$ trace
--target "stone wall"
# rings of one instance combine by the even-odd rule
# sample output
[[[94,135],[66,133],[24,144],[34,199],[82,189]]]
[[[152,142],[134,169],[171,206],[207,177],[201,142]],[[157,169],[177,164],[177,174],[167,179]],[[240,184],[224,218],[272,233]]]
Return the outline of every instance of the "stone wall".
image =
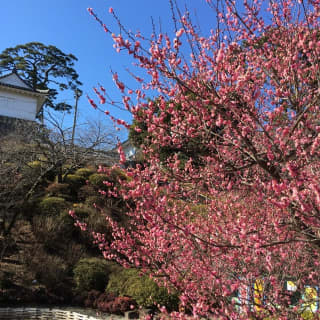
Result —
[[[35,124],[35,122],[27,120],[20,119],[3,116],[0,116],[0,134],[1,136],[10,134],[11,133],[12,133],[19,128],[30,126],[33,124]]]

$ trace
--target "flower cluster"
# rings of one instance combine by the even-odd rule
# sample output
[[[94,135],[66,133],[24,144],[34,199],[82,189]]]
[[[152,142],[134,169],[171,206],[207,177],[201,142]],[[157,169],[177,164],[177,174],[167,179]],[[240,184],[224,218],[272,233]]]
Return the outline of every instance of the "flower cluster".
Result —
[[[156,280],[179,293],[184,310],[195,317],[216,315],[229,319],[275,317],[286,319],[299,318],[304,305],[301,299],[293,309],[292,292],[285,289],[284,280],[292,278],[301,292],[305,286],[319,286],[320,263],[320,149],[319,96],[320,76],[320,1],[243,1],[241,8],[235,5],[235,1],[226,0],[217,2],[207,0],[210,7],[217,10],[219,29],[206,37],[200,36],[187,15],[180,18],[181,27],[172,41],[166,33],[155,36],[148,42],[149,48],[144,50],[141,35],[131,35],[128,39],[111,34],[117,51],[125,50],[136,59],[138,66],[145,70],[146,77],[138,83],[141,87],[126,94],[124,85],[114,73],[114,80],[124,97],[123,101],[134,115],[135,132],[143,137],[140,147],[143,154],[144,164],[127,169],[128,180],[122,181],[116,193],[127,205],[130,224],[124,227],[109,219],[115,241],[111,243],[101,240],[100,245],[105,257],[114,259],[126,266],[134,266],[153,275]],[[191,52],[189,62],[180,54],[183,38],[188,40]],[[145,99],[149,90],[157,90],[159,96],[152,101]],[[126,160],[120,147],[121,163]]]

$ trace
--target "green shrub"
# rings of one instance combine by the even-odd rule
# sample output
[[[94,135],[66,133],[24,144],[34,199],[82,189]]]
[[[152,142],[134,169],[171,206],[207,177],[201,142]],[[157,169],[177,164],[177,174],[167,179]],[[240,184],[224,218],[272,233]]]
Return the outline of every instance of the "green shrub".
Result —
[[[110,181],[117,183],[119,179],[122,180],[128,180],[129,178],[125,173],[124,171],[119,168],[113,168],[111,172],[109,178]]]
[[[90,232],[84,232],[77,226],[75,226],[75,219],[69,215],[69,210],[64,210],[66,211],[61,212],[60,216],[59,216],[56,224],[61,226],[58,232],[60,237],[66,241],[73,241],[78,244],[81,244],[85,248],[90,250],[97,247],[92,243],[93,239]],[[73,210],[81,222],[88,223],[91,219],[93,213],[90,208],[84,207],[73,208]],[[94,230],[90,228],[90,224],[87,229]]]
[[[81,220],[88,218],[91,212],[90,208],[89,208],[82,206],[80,207],[73,207],[73,209],[72,209],[75,213],[77,217]],[[61,213],[60,217],[67,216],[73,220],[74,222],[74,219],[69,215],[69,211],[66,211]]]
[[[73,270],[74,276],[74,281],[76,285],[76,291],[86,291],[97,290],[102,292],[105,288],[108,282],[109,274],[108,262],[102,259],[96,258],[89,258],[85,259],[81,259],[77,264]]]
[[[39,209],[41,214],[48,215],[56,215],[60,214],[60,212],[68,207],[69,205],[64,198],[58,197],[47,197],[43,199],[42,200],[39,204]]]
[[[95,196],[99,194],[95,187],[94,186],[90,184],[85,184],[87,185],[83,185],[78,191],[78,199],[81,201],[85,201],[87,197],[91,196]]]
[[[95,196],[90,196],[85,199],[85,204],[90,205],[88,206],[93,206],[95,204],[98,206],[105,204],[103,203],[105,202],[103,197],[98,195],[98,194]]]
[[[42,166],[43,166],[41,161],[36,160],[36,161],[29,162],[28,165],[30,167],[34,169],[40,170]]]
[[[179,300],[177,295],[173,294],[169,294],[166,288],[160,287],[151,279],[147,276],[140,276],[138,271],[135,269],[123,269],[122,271],[115,273],[111,273],[106,291],[108,293],[113,293],[119,296],[128,296],[132,298],[137,302],[139,306],[148,307],[154,307],[155,304],[158,304],[166,306],[168,310],[177,310]]]
[[[43,171],[47,170],[48,163],[44,158],[44,161],[38,160],[33,161],[28,163],[26,167],[24,169],[24,173],[31,173],[31,174],[36,172],[37,174]],[[51,171],[46,172],[45,178],[50,181],[53,181],[55,177],[55,173],[54,170],[49,170]]]
[[[97,171],[91,168],[82,168],[78,169],[75,173],[75,175],[81,176],[85,178],[89,178],[88,177],[96,172]]]
[[[68,198],[70,194],[70,188],[68,184],[64,183],[52,183],[46,188],[47,196],[50,197],[55,196],[57,197]]]
[[[105,180],[114,184],[118,184],[118,180],[128,180],[128,178],[124,171],[118,168],[116,168],[111,170],[109,174],[104,173],[104,174],[95,173],[89,176],[89,180],[90,184],[96,187],[101,188],[107,189],[108,188],[104,183]]]
[[[86,183],[86,179],[82,176],[81,176],[74,174],[68,174],[65,178],[65,183],[69,184],[72,187],[78,188],[82,186]]]
[[[106,187],[103,182],[106,181],[108,181],[108,177],[106,175],[98,174],[100,173],[95,173],[89,176],[89,180],[90,184],[91,184],[96,187],[101,188]]]
[[[69,233],[67,234],[74,233],[74,231],[78,231],[79,229],[78,227],[74,226],[75,221],[73,217],[70,216],[69,211],[70,210],[65,210],[60,213],[59,219],[59,223],[63,225],[64,227],[64,232]],[[86,208],[73,208],[73,210],[78,218],[82,221],[83,220],[87,218],[90,214],[90,210],[89,210]]]

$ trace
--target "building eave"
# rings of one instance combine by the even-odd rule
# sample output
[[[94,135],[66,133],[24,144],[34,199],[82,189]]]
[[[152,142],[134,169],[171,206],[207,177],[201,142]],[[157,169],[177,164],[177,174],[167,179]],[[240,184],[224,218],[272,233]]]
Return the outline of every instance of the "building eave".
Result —
[[[48,90],[43,90],[35,91],[32,89],[25,88],[9,84],[3,83],[0,80],[0,87],[9,91],[14,92],[18,92],[23,94],[27,94],[35,96],[47,96],[48,92]]]
[[[9,84],[1,83],[0,81],[0,89],[2,89],[9,92],[16,93],[23,95],[32,96],[30,97],[35,97],[37,100],[36,114],[38,114],[43,106],[46,100],[48,95],[47,91],[40,92],[29,89],[16,86]]]

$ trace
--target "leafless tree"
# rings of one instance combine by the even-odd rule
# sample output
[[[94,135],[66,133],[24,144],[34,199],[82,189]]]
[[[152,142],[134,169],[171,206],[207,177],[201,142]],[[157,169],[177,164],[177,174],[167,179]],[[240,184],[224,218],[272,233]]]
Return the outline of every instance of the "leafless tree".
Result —
[[[89,163],[101,162],[105,163],[114,161],[113,156],[109,151],[116,143],[116,135],[100,122],[89,122],[78,125],[77,134],[72,144],[72,128],[63,127],[63,123],[48,113],[47,123],[48,127],[32,122],[16,121],[7,133],[0,136],[0,261],[3,257],[7,247],[12,240],[11,235],[12,230],[22,213],[32,209],[30,202],[44,193],[44,188],[48,175],[57,177],[58,182],[63,182],[69,173]],[[68,169],[63,170],[64,166]]]

